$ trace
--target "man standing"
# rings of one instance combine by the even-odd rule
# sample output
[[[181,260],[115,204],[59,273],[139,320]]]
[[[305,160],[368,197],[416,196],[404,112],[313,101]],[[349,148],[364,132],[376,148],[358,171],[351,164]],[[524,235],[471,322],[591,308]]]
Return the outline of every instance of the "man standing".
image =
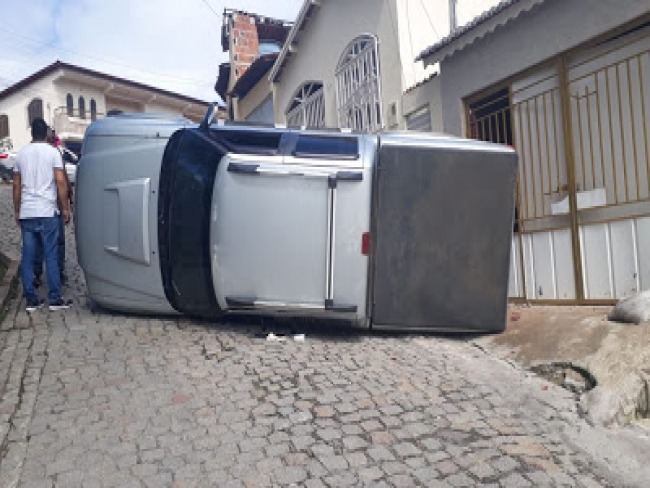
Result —
[[[21,227],[22,241],[21,273],[27,313],[39,308],[43,304],[36,293],[34,286],[34,261],[39,239],[43,242],[48,288],[49,310],[60,310],[69,308],[70,302],[63,299],[61,295],[61,286],[57,253],[57,243],[59,231],[58,218],[59,207],[65,224],[70,221],[67,188],[60,152],[46,142],[48,126],[42,118],[35,118],[32,124],[32,142],[18,152],[14,168],[13,197],[16,223]],[[57,208],[57,195],[59,204]]]

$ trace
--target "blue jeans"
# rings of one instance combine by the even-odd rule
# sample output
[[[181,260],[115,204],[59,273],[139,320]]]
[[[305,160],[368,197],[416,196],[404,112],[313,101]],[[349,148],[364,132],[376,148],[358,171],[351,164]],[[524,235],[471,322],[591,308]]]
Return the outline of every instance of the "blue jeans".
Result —
[[[62,281],[65,274],[65,233],[64,222],[62,214],[59,214],[57,218],[59,222],[59,236],[57,242],[57,251],[60,275]],[[44,256],[42,240],[40,239],[35,251],[34,270],[35,278],[40,278],[43,271],[43,266]]]
[[[42,241],[45,260],[48,288],[48,301],[53,302],[61,299],[60,271],[57,253],[57,243],[59,235],[59,216],[21,219],[22,249],[21,274],[23,287],[23,294],[28,301],[39,300],[34,287],[34,263],[38,247]]]

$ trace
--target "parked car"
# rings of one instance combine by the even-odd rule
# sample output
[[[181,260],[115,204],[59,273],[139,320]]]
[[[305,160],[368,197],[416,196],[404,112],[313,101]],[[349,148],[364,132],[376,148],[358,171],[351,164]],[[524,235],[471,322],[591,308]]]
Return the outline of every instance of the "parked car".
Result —
[[[78,158],[76,154],[71,150],[64,147],[60,147],[59,150],[61,151],[63,162],[64,160],[65,168],[70,183],[74,185],[76,181],[76,174],[77,170]]]
[[[13,168],[15,161],[16,153],[8,150],[0,150],[0,178],[5,182],[11,182],[13,179]],[[77,155],[72,151],[66,148],[62,147],[60,149],[69,181],[74,185],[76,180],[76,175],[78,159]]]
[[[5,182],[11,182],[13,179],[13,168],[15,161],[15,153],[11,151],[7,150],[0,150],[0,178]]]

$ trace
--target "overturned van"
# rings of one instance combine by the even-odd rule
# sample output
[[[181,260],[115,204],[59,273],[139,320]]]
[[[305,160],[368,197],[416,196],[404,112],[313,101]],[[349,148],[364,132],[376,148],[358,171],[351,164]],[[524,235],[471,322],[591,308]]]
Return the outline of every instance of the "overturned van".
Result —
[[[373,135],[345,132],[211,124],[208,116],[199,127],[185,120],[132,113],[95,121],[87,130],[77,176],[75,220],[78,258],[86,279],[90,299],[107,308],[138,313],[178,313],[211,318],[237,313],[344,319],[363,327],[474,331],[501,331],[505,327],[517,159],[515,152],[503,146],[433,134],[388,132]]]

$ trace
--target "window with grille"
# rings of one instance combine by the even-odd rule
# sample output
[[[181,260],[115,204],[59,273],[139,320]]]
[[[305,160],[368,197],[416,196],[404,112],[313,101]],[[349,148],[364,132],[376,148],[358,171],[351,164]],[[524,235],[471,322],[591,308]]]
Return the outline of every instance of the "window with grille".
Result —
[[[35,118],[43,118],[43,103],[41,98],[35,98],[31,100],[28,106],[28,122],[30,126],[32,122]]]
[[[405,117],[407,130],[430,132],[432,130],[431,121],[431,113],[428,105],[409,114]]]
[[[9,137],[10,133],[9,132],[9,120],[8,115],[4,114],[0,114],[0,139],[3,139]]]
[[[304,84],[299,88],[289,104],[285,113],[288,126],[317,128],[325,126],[325,119],[323,89],[322,83],[314,82]]]
[[[90,116],[92,121],[96,120],[97,116],[97,107],[95,99],[91,99],[90,102]]]
[[[78,102],[79,117],[83,119],[87,118],[86,117],[85,105],[85,101],[84,97],[80,96]]]
[[[73,104],[73,97],[69,92],[66,97],[66,111],[68,116],[71,117],[73,116],[73,109],[74,111]]]
[[[383,127],[383,122],[380,93],[378,45],[377,39],[373,36],[365,35],[356,38],[351,42],[343,53],[338,63],[335,75],[336,80],[339,124],[342,127],[371,132],[375,132]]]

